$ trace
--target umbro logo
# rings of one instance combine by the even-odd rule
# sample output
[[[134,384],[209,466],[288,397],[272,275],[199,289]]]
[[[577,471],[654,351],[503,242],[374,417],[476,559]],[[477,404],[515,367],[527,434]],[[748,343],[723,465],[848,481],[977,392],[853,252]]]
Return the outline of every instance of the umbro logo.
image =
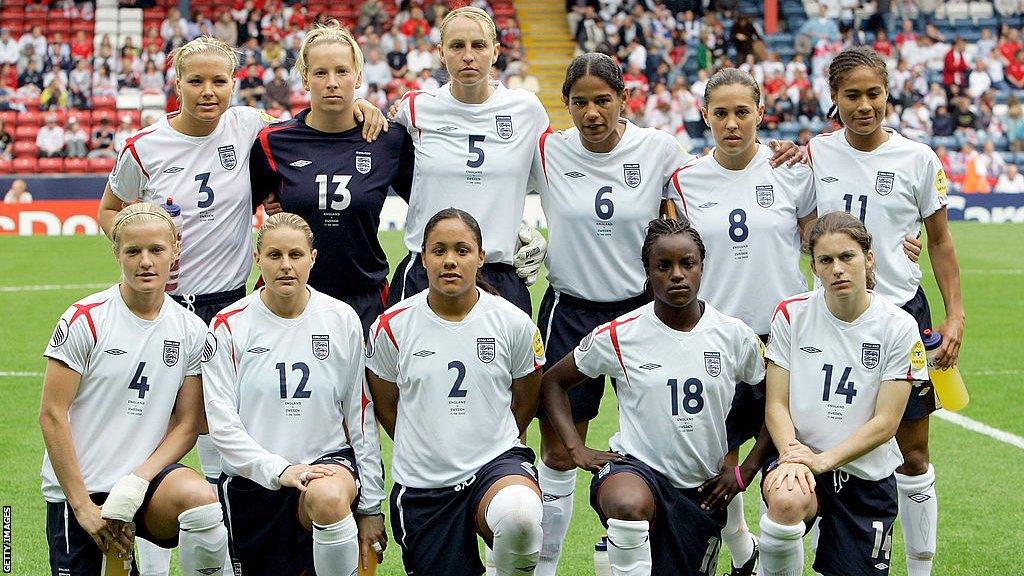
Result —
[[[573,171],[565,173],[565,175],[571,178],[580,178],[585,176],[585,174],[576,171]]]
[[[536,565],[529,565],[531,566],[520,567],[516,567],[517,570],[526,573],[533,573],[536,567]]]
[[[715,202],[708,202],[704,204],[703,204],[697,207],[705,209],[713,207],[717,205],[719,203]]]
[[[223,570],[223,567],[211,567],[207,568],[201,568],[196,570],[204,575],[209,576],[219,573]]]
[[[826,183],[831,183],[838,182],[837,178],[831,176],[827,176],[820,179],[822,181]]]
[[[917,503],[922,503],[932,498],[930,495],[923,493],[916,493],[909,496],[910,499]]]
[[[106,350],[103,352],[116,356],[126,354],[126,351],[120,349],[114,348]]]
[[[298,160],[288,164],[293,167],[300,168],[310,165],[313,162],[306,160]]]
[[[806,347],[801,347],[800,350],[812,354],[821,353],[822,351],[812,346],[804,346]]]
[[[887,564],[880,562],[877,564],[873,566],[878,570],[883,571],[888,569],[889,567]]]
[[[249,353],[256,354],[260,354],[265,353],[271,351],[267,348],[261,347],[253,347],[246,351]]]
[[[561,498],[561,496],[554,495],[550,494],[543,494],[543,501],[546,502],[553,502]]]
[[[175,166],[167,169],[163,171],[163,173],[170,174],[174,174],[180,172],[184,170],[184,168]]]
[[[662,366],[657,364],[651,363],[645,363],[647,364],[640,365],[639,368],[646,370],[651,370],[656,369],[661,367]]]
[[[420,357],[427,357],[434,354],[436,353],[434,351],[426,350],[422,350],[413,354],[413,356]]]
[[[919,396],[925,396],[931,391],[931,387],[929,386],[921,386],[921,388],[919,392],[918,393]]]
[[[439,128],[438,129],[439,132],[449,132],[457,130],[457,127],[449,125],[447,125]]]

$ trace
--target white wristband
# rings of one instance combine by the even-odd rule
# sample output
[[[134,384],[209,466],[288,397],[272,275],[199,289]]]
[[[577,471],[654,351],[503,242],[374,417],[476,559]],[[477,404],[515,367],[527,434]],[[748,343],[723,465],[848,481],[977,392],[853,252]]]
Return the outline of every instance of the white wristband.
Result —
[[[125,522],[131,522],[142,504],[149,486],[149,482],[133,474],[128,474],[117,481],[113,486],[101,509],[101,517],[105,519],[119,520]]]

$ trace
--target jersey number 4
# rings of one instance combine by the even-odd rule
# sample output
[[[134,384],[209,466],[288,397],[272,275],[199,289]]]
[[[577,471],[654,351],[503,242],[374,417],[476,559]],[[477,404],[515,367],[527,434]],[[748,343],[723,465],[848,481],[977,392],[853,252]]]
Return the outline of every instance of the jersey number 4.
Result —
[[[138,399],[144,399],[147,392],[151,388],[148,382],[148,377],[143,374],[147,362],[140,362],[132,378],[128,388],[134,390],[138,390]]]
[[[330,183],[335,185],[334,192],[329,194],[328,187],[328,175],[324,174],[318,174],[315,180],[318,186],[319,209],[324,210],[342,211],[349,207],[352,197],[351,192],[347,189],[347,185],[352,177],[349,175],[334,175],[330,176]]]
[[[298,399],[309,398],[311,395],[311,391],[306,389],[310,373],[308,365],[302,362],[292,363],[291,370],[300,372],[300,382],[291,397]],[[279,375],[279,384],[280,398],[284,399],[288,398],[287,374],[286,363],[281,362],[275,365]]]

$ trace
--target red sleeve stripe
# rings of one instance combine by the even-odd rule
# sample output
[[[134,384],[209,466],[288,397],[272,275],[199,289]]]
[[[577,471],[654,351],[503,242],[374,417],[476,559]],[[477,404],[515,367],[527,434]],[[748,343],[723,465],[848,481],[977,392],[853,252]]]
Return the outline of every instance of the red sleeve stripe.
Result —
[[[418,128],[416,124],[415,99],[422,93],[419,91],[411,91],[406,94],[403,98],[403,100],[408,99],[410,114],[410,122],[413,127]]]
[[[545,152],[546,140],[552,133],[549,126],[549,130],[541,135],[539,143],[540,152],[542,164],[542,169],[547,181],[546,160],[546,154]]]
[[[671,180],[681,201],[684,213],[688,218],[688,211],[687,204],[680,185],[679,178],[679,173],[684,170],[689,168],[692,165],[687,164],[673,172]]]
[[[94,343],[98,342],[98,336],[95,324],[91,314],[92,309],[105,303],[106,300],[89,304],[74,304],[75,312],[68,323],[69,328],[79,317],[84,317],[87,323],[94,341]]]
[[[772,320],[773,321],[780,311],[788,322],[790,322],[790,315],[788,309],[788,305],[797,302],[807,300],[810,298],[806,296],[801,297],[797,297],[785,300],[779,303],[773,315]]]
[[[626,324],[638,318],[639,315],[621,321],[617,320],[613,320],[605,327],[597,331],[598,335],[606,331],[609,333],[609,337],[617,358],[619,364],[625,377],[627,385],[629,382],[628,373],[625,366],[618,337],[618,327]]]
[[[813,168],[813,162],[811,148],[811,141],[807,141],[809,142],[804,146],[805,154],[807,158],[809,167],[810,166]]]
[[[259,132],[258,139],[265,156],[272,171],[276,173],[277,171],[276,163],[274,159],[269,140],[269,133],[293,127],[295,125],[289,122],[285,125],[271,125],[264,128]]]
[[[224,312],[216,315],[212,329],[214,332],[222,325],[226,327],[229,333],[233,335],[228,321],[230,317],[241,312],[248,307],[244,306],[238,309]],[[231,350],[232,360],[233,366],[237,369],[237,362],[234,350],[234,346],[232,343]]]
[[[390,313],[386,312],[380,315],[378,321],[377,328],[373,335],[374,341],[379,334],[383,330],[397,350],[399,348],[389,321],[399,314],[409,309],[408,307],[406,308],[400,308],[395,310]]]
[[[140,132],[133,136],[127,139],[122,155],[126,151],[130,153],[147,179],[151,177],[146,170],[135,147],[135,143],[144,136],[153,132],[157,129],[155,128],[144,132]]]

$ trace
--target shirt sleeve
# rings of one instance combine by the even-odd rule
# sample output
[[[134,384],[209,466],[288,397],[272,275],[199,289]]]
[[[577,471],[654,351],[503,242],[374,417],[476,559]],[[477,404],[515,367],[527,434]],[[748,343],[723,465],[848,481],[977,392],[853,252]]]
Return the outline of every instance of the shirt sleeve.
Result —
[[[129,149],[125,148],[121,152],[108,178],[108,182],[113,193],[124,202],[134,202],[143,196],[144,189],[149,179],[136,159]]]
[[[770,333],[768,345],[765,354],[765,359],[771,361],[777,365],[787,370],[790,369],[791,336],[792,328],[789,316],[783,312],[780,304],[780,308],[777,308],[770,326]]]
[[[522,321],[514,334],[511,348],[512,352],[512,373],[513,379],[522,378],[541,368],[546,363],[544,344],[539,330],[524,313]]]
[[[391,340],[393,332],[380,326],[381,319],[379,317],[371,326],[366,345],[366,368],[382,379],[391,382],[398,382],[398,351],[397,344]]]
[[[412,109],[412,102],[418,93],[414,91],[410,91],[400,101],[394,120],[395,123],[405,127],[408,133],[412,134],[415,127],[413,120]]]
[[[88,326],[87,319],[79,318],[75,323],[70,323],[74,316],[76,307],[70,307],[59,319],[51,338],[43,354],[45,357],[60,361],[79,374],[83,374],[89,365],[89,359],[96,342]]]
[[[813,173],[809,167],[803,164],[799,164],[795,166],[787,169],[792,189],[794,203],[796,207],[796,213],[798,218],[804,218],[816,210],[817,206],[816,201],[815,182]]]
[[[915,382],[928,380],[926,352],[918,331],[917,325],[909,315],[904,314],[905,317],[891,323],[889,348],[886,352],[886,362],[883,368],[881,381],[898,380]]]
[[[739,349],[736,357],[739,361],[737,375],[740,381],[753,385],[760,383],[765,377],[765,365],[764,361],[765,349],[764,345],[752,329],[743,324],[740,331],[740,337],[737,343]]]
[[[395,174],[391,184],[398,196],[408,203],[411,195],[412,183],[415,165],[415,148],[411,138],[406,131],[402,131],[402,141],[399,153],[398,169]]]
[[[204,324],[197,318],[189,318],[189,344],[187,352],[186,376],[202,376],[202,358],[207,330]]]
[[[271,166],[272,159],[267,156],[261,140],[258,136],[252,146],[249,165],[252,199],[252,206],[254,210],[266,200],[271,194],[279,192],[281,188],[281,177]]]
[[[235,360],[237,354],[232,337],[227,328],[222,326],[208,333],[202,356],[203,364],[202,368],[203,386],[210,438],[225,462],[242,475],[268,489],[275,490],[281,488],[279,476],[291,463],[283,457],[269,452],[250,436],[242,423],[237,410],[236,382],[238,375]]]
[[[604,323],[582,339],[573,352],[577,369],[588,377],[593,378],[603,375],[615,378],[620,382],[625,382],[624,375],[616,360],[608,329],[602,333],[601,330],[609,325]]]
[[[927,218],[948,204],[948,180],[940,161],[933,151],[927,150],[924,165],[924,170],[914,188],[915,200],[922,218]]]
[[[675,138],[664,132],[665,147],[665,155],[660,176],[662,181],[665,184],[662,191],[662,198],[675,201],[679,205],[679,195],[672,185],[671,180],[673,173],[688,162],[694,157],[686,152]],[[681,215],[681,204],[676,208]]]
[[[381,458],[379,430],[375,418],[373,404],[368,392],[365,377],[364,349],[361,324],[355,312],[347,311],[350,317],[348,322],[347,347],[345,358],[349,359],[347,373],[340,384],[344,391],[342,404],[347,431],[359,471],[361,487],[357,511],[361,514],[375,514],[379,513],[384,494],[383,466]]]

